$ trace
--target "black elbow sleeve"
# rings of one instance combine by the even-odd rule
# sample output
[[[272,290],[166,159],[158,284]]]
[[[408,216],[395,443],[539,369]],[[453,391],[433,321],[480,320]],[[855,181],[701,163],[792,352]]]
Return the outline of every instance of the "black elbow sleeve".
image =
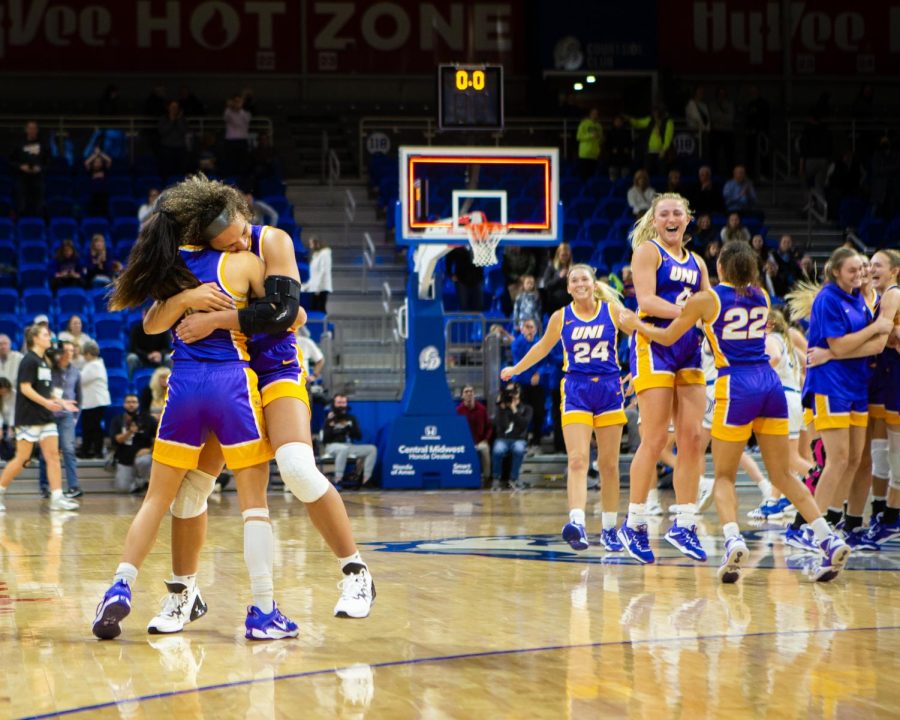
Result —
[[[239,326],[242,332],[248,336],[258,333],[274,334],[288,330],[295,321],[299,309],[300,283],[288,276],[276,276],[266,277],[264,288],[266,293],[265,297],[253,301],[245,308],[238,311]]]

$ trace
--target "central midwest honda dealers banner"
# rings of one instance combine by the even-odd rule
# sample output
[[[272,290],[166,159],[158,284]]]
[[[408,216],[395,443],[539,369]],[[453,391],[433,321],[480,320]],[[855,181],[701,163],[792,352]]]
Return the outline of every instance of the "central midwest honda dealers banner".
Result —
[[[294,0],[193,0],[1,0],[0,5],[0,67],[5,72],[251,72],[266,71],[296,73],[300,67],[300,5]]]
[[[783,53],[780,31],[785,21],[789,29],[792,72],[803,75],[897,74],[900,63],[900,2],[889,0],[854,2],[847,0],[799,0],[783,3],[773,0],[746,0],[739,2],[720,0],[700,0],[693,2],[659,2],[660,65],[674,73],[693,74],[773,74],[782,73]],[[782,17],[782,6],[786,7],[787,18]]]

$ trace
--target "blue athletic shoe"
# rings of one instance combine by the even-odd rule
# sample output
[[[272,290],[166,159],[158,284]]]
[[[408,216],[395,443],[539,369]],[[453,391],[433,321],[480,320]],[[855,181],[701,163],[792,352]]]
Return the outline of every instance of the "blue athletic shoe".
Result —
[[[827,582],[836,578],[844,568],[851,554],[851,548],[835,533],[831,533],[819,546],[825,557],[811,575],[812,580],[818,582]]]
[[[741,565],[749,556],[749,551],[743,538],[739,535],[727,539],[725,543],[725,553],[717,573],[718,578],[722,583],[729,584],[735,583],[740,579],[741,569]]]
[[[788,498],[783,495],[777,502],[776,500],[779,511],[783,514],[795,513],[796,511],[795,507],[793,506]]]
[[[707,555],[705,551],[702,547],[696,533],[696,526],[684,527],[679,527],[676,521],[665,535],[665,539],[682,553],[691,558],[700,561],[707,561]]]
[[[624,550],[624,547],[617,536],[617,532],[615,528],[610,528],[601,530],[601,542],[607,552],[620,552]]]
[[[867,535],[868,540],[878,545],[895,539],[900,538],[900,521],[890,524],[884,523],[884,517],[882,513],[879,513],[876,518],[871,520],[869,529]]]
[[[649,540],[647,526],[646,524],[639,525],[637,529],[633,529],[623,524],[618,531],[618,539],[622,544],[625,551],[633,558],[639,562],[645,564],[650,564],[655,562],[655,558],[653,553],[649,546]]]
[[[562,537],[574,550],[579,551],[588,549],[589,545],[586,533],[585,527],[579,523],[569,522],[564,527],[562,531]]]
[[[808,552],[819,552],[819,545],[815,542],[814,535],[808,526],[804,526],[797,530],[791,527],[786,528],[784,536],[786,545]]]
[[[845,542],[852,550],[863,551],[876,552],[880,550],[880,546],[870,538],[868,528],[859,527],[845,533]]]
[[[101,639],[114,639],[121,634],[120,622],[131,612],[131,590],[126,580],[119,580],[108,589],[98,606],[92,628],[93,635]]]
[[[778,519],[784,516],[779,505],[780,500],[765,500],[758,507],[748,512],[748,517],[752,519],[761,520]]]
[[[299,632],[297,624],[287,618],[278,610],[277,605],[273,605],[272,613],[265,614],[257,606],[249,606],[245,624],[245,638],[252,640],[284,639],[297,636]]]

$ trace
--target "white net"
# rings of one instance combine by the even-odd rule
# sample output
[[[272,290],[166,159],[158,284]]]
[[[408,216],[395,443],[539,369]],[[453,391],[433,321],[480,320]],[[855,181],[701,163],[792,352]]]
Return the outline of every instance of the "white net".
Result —
[[[467,224],[466,229],[473,256],[473,264],[482,267],[498,264],[496,249],[507,231],[507,226],[499,223],[482,222]]]

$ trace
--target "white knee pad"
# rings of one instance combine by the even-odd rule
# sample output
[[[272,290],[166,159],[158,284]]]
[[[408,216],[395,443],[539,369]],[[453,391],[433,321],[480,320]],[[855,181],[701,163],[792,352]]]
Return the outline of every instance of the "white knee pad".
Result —
[[[195,469],[188,471],[179,488],[171,507],[171,512],[174,517],[185,519],[200,516],[207,508],[207,499],[214,489],[216,477]]]
[[[890,477],[890,465],[888,459],[888,439],[872,439],[871,444],[872,475],[877,478],[886,479]]]
[[[316,467],[312,446],[299,442],[292,442],[281,446],[276,450],[275,457],[280,474],[284,483],[298,499],[305,503],[311,503],[317,501],[332,487],[326,477]]]
[[[896,491],[900,491],[900,432],[889,431],[888,434],[888,459],[890,471],[890,479],[889,484],[890,488]]]

